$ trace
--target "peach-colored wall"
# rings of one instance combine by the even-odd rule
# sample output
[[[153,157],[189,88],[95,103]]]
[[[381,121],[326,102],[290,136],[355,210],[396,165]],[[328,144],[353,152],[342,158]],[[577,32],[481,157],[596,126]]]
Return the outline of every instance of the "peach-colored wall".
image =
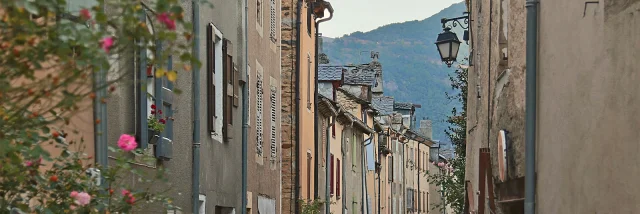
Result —
[[[342,164],[342,157],[341,153],[342,149],[342,131],[344,127],[341,123],[335,122],[335,138],[331,137],[330,140],[331,146],[330,150],[333,155],[335,160],[334,164],[336,164],[339,159]],[[345,194],[341,192],[341,196],[339,198],[334,189],[334,193],[331,197],[331,202],[335,203],[330,205],[330,209],[332,213],[341,213],[342,202],[341,197]],[[333,175],[333,179],[334,183],[333,188],[337,188],[336,182],[338,174],[334,171]],[[340,177],[340,189],[344,183]],[[340,170],[343,171],[342,166],[340,166]],[[342,174],[344,172],[341,172],[341,176]],[[338,166],[333,166],[336,167]]]
[[[307,4],[303,4],[302,11],[300,35],[301,55],[297,57],[300,62],[300,69],[298,73],[300,76],[299,88],[300,98],[300,102],[298,107],[300,111],[299,137],[300,145],[300,163],[299,169],[300,177],[300,193],[301,199],[309,199],[309,196],[313,197],[314,187],[313,178],[316,174],[313,170],[314,158],[314,140],[315,136],[314,129],[314,115],[315,111],[313,102],[315,77],[315,26],[307,26],[306,18],[307,10],[309,9]],[[309,153],[311,157],[309,164],[307,156]],[[307,33],[309,28],[311,28],[311,34]],[[308,171],[308,166],[313,167]]]

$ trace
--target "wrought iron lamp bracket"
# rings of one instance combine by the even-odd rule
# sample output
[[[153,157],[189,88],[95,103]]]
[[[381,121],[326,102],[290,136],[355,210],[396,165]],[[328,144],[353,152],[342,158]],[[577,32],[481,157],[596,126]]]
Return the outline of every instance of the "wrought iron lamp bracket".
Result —
[[[466,15],[458,17],[448,19],[446,18],[441,19],[442,27],[443,29],[448,28],[457,27],[458,25],[465,30],[469,28],[469,17],[468,12],[466,12],[462,13]],[[451,25],[447,25],[448,22],[451,22]],[[462,21],[462,22],[460,21],[461,19]]]

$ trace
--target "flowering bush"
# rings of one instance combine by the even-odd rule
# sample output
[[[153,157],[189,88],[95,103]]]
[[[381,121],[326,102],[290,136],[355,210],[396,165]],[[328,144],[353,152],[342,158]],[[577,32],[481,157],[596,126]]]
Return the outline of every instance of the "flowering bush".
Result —
[[[151,50],[146,63],[156,67],[156,78],[165,78],[169,81],[176,81],[177,72],[166,68],[166,62],[170,54],[176,56],[174,64],[186,71],[190,70],[193,63],[199,66],[199,62],[190,54],[191,42],[191,25],[183,19],[183,9],[177,0],[122,1],[92,0],[0,0],[0,98],[0,213],[126,213],[142,209],[148,204],[160,203],[167,209],[174,209],[169,198],[148,188],[164,180],[162,167],[155,170],[158,176],[149,176],[136,169],[131,163],[137,145],[134,136],[123,134],[117,143],[118,148],[108,147],[114,157],[109,162],[109,166],[95,166],[93,157],[84,153],[87,149],[84,140],[93,138],[92,134],[74,130],[74,123],[82,120],[73,118],[80,112],[90,110],[92,104],[108,103],[108,96],[97,90],[115,91],[115,83],[132,84],[130,66],[119,66],[117,62],[130,59],[142,50]],[[101,171],[102,179],[89,173],[97,168]],[[135,189],[130,183],[122,181],[136,179]],[[101,124],[101,117],[89,124]],[[162,43],[162,52],[155,45]]]

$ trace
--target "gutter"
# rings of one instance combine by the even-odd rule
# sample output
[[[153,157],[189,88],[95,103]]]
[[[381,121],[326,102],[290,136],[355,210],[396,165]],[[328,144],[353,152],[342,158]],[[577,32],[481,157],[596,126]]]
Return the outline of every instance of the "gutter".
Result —
[[[319,20],[315,22],[315,26],[316,30],[315,35],[315,45],[314,54],[315,58],[314,67],[314,112],[314,135],[318,134],[318,129],[319,129],[317,121],[319,120],[317,111],[318,107],[318,78],[319,54],[319,50],[318,46],[321,35],[319,32],[319,27],[321,23],[331,20],[333,16],[333,8],[329,2],[321,2],[328,8],[330,12],[330,16],[327,18]],[[314,137],[315,155],[314,172],[318,172],[319,168],[318,166],[319,162],[318,158],[320,149],[318,141],[318,136]],[[318,190],[319,176],[315,175],[314,178],[314,197],[319,199]],[[314,10],[311,6],[309,9]]]
[[[242,87],[242,119],[243,123],[242,128],[242,135],[241,139],[242,143],[242,183],[241,192],[242,208],[241,214],[247,214],[247,189],[248,184],[247,179],[247,171],[248,165],[247,155],[248,139],[248,126],[249,128],[248,119],[248,98],[248,86],[249,82],[245,81]],[[245,80],[248,80],[248,41],[248,0],[244,0],[245,11],[244,12],[244,24],[243,28],[244,40],[244,72]]]
[[[535,214],[536,180],[536,161],[535,157],[536,153],[536,123],[537,99],[537,53],[538,13],[538,0],[526,0],[525,6],[527,10],[526,41],[526,80],[525,135],[525,200],[524,204],[525,210],[525,214]]]
[[[194,118],[193,122],[192,151],[192,212],[195,213],[199,206],[199,192],[200,159],[200,108],[200,81],[199,74],[201,73],[194,70],[192,72],[192,77],[193,99],[192,97],[193,113]],[[195,36],[192,51],[195,58],[199,59],[200,34],[199,5],[198,0],[192,0],[193,16],[192,15],[193,23],[193,35]],[[194,69],[199,68],[197,63],[193,61],[192,68]]]
[[[293,170],[295,169],[299,169],[300,165],[300,130],[299,126],[300,122],[300,81],[301,53],[302,52],[300,47],[301,43],[301,20],[300,18],[302,14],[301,10],[302,8],[303,0],[298,0],[297,4],[296,29],[296,42],[297,56],[295,72],[296,79],[295,84],[295,116],[296,120],[295,125],[296,125],[295,136],[295,163],[292,167],[292,171],[295,171],[295,178],[293,190],[294,194],[294,206],[295,214],[299,214],[301,210],[299,199],[300,197],[300,170]]]

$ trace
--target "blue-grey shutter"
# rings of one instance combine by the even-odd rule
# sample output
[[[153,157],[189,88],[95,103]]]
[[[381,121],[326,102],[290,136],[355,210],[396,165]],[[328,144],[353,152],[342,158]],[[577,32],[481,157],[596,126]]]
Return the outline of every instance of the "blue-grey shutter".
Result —
[[[164,131],[161,133],[161,137],[156,146],[156,151],[155,153],[157,158],[163,160],[169,160],[172,158],[173,132],[173,102],[174,98],[173,87],[174,87],[172,82],[168,80],[166,76],[155,79],[155,84],[156,98],[155,103],[158,109],[161,109],[163,113],[163,117],[166,117],[166,122]],[[172,56],[169,56],[167,63],[167,70],[170,71],[172,70]],[[159,53],[162,47],[161,44],[158,44],[158,51]]]
[[[137,81],[135,83],[135,88],[137,100],[137,109],[136,109],[138,117],[137,118],[138,121],[136,129],[137,136],[140,148],[145,149],[148,147],[148,132],[147,109],[147,93],[145,89],[146,85],[147,76],[146,71],[147,59],[146,61],[147,53],[146,48],[139,48],[138,51],[138,66],[136,74]],[[142,14],[139,20],[143,23],[146,23],[146,14]],[[143,43],[146,41],[137,41]]]

